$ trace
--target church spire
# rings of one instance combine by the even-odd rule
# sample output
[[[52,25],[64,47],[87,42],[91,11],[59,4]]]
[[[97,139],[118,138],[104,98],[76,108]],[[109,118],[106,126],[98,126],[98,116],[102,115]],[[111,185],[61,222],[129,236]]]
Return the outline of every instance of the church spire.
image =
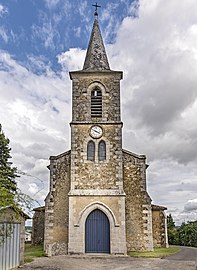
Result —
[[[98,18],[97,7],[100,7],[96,5],[95,16],[95,18],[91,35],[88,47],[84,64],[83,69],[84,70],[95,71],[110,70],[109,64],[108,61],[107,56],[104,45],[98,21]]]

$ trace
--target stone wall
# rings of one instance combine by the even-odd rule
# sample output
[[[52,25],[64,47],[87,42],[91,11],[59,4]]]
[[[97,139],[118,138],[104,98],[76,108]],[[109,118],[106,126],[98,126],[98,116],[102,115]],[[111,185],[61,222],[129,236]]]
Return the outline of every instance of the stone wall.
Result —
[[[45,211],[45,207],[39,207],[32,210],[34,210],[34,211],[32,227],[32,243],[33,245],[42,244],[44,243],[44,233]]]
[[[120,80],[122,77],[122,72],[109,71],[107,72],[88,72],[81,71],[77,72],[71,72],[70,74],[73,84],[73,98],[71,130],[71,190],[80,189],[123,189],[122,174],[122,124],[120,121]],[[99,87],[102,92],[102,118],[91,118],[91,92],[95,87]],[[96,148],[96,153],[94,162],[87,160],[87,145],[90,140],[94,141]],[[102,161],[98,161],[98,145],[100,140],[104,140],[106,144],[106,160]],[[99,139],[93,139],[90,135],[90,128],[95,124],[99,125],[103,131],[103,136]]]
[[[96,196],[92,195],[78,196],[73,196],[73,195],[69,197],[70,212],[69,229],[69,254],[81,254],[85,253],[85,223],[88,216],[93,210],[98,209],[105,213],[108,218],[110,225],[110,254],[126,254],[125,223],[125,195],[120,195],[116,196],[115,194],[109,195],[105,194],[105,196]],[[94,191],[90,191],[88,192],[94,194]]]
[[[50,157],[50,191],[45,201],[45,235],[44,244],[45,250],[48,256],[57,255],[67,254],[68,246],[68,229],[69,209],[68,194],[70,190],[70,151],[69,151],[58,156],[54,156]]]
[[[126,194],[125,205],[126,236],[127,246],[127,251],[136,250],[153,250],[152,225],[151,200],[145,188],[146,176],[146,169],[145,156],[143,155],[139,156],[130,152],[123,150],[123,168],[124,190]]]
[[[168,247],[168,242],[167,231],[166,226],[167,228],[166,219],[166,215],[164,211],[165,210],[168,208],[156,205],[152,205],[152,220],[153,234],[153,238],[154,246],[157,247]]]
[[[81,122],[92,122],[91,115],[91,92],[96,86],[100,88],[102,92],[102,119],[97,119],[98,121],[103,122],[116,122],[120,121],[120,79],[122,79],[122,72],[109,71],[107,72],[82,72],[70,72],[70,75],[73,82],[73,89],[72,94],[73,92],[72,102],[73,100],[72,109],[72,122],[80,121]]]
[[[72,125],[73,150],[72,153],[72,184],[71,189],[119,189],[120,185],[122,189],[122,151],[120,142],[122,125],[115,124],[111,125],[104,125],[100,124],[103,130],[103,136],[99,139],[94,140],[96,148],[95,150],[96,154],[95,157],[95,161],[91,161],[87,160],[87,147],[88,141],[93,139],[89,136],[89,131],[92,125],[90,123],[85,125]],[[104,140],[106,144],[106,160],[98,161],[98,145],[100,140]]]

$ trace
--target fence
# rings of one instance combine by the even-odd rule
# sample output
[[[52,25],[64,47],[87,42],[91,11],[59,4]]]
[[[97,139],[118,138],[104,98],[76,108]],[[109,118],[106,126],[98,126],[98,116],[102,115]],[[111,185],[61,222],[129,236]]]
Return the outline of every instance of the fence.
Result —
[[[8,270],[16,267],[19,266],[20,262],[20,224],[16,223],[2,223],[1,221],[0,226],[0,270]]]

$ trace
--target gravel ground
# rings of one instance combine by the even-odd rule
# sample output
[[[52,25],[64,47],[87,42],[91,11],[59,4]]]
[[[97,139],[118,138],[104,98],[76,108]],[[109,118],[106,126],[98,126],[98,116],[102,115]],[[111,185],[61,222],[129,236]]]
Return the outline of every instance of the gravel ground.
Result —
[[[27,270],[102,270],[161,270],[196,270],[196,265],[195,261],[182,261],[178,260],[158,259],[133,258],[129,257],[118,257],[108,256],[100,257],[80,256],[71,256],[65,255],[67,256],[55,256],[50,258],[46,257],[38,258],[33,262],[20,267],[20,269]]]

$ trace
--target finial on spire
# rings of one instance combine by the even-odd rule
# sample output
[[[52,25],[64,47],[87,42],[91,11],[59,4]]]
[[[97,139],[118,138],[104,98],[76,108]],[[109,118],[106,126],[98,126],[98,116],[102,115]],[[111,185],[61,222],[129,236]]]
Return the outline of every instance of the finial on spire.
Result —
[[[98,16],[98,7],[102,7],[97,4],[97,3],[97,1],[95,5],[91,5],[95,7],[95,11],[94,16]]]

